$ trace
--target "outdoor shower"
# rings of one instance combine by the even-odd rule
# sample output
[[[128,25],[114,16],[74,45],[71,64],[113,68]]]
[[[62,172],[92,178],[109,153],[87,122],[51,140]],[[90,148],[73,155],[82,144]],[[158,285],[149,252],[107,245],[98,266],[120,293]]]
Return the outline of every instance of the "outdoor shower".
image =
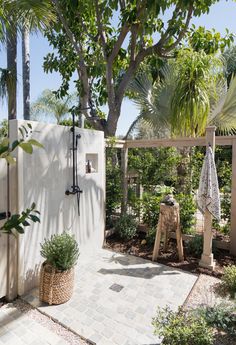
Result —
[[[72,153],[72,167],[73,173],[72,180],[72,184],[71,188],[65,191],[66,196],[67,195],[76,195],[77,199],[78,215],[80,215],[80,195],[82,191],[79,186],[78,181],[78,154],[77,156],[78,148],[78,141],[81,137],[81,135],[75,133],[75,109],[73,109],[72,112],[72,126],[70,130],[72,134],[72,149],[71,147]]]

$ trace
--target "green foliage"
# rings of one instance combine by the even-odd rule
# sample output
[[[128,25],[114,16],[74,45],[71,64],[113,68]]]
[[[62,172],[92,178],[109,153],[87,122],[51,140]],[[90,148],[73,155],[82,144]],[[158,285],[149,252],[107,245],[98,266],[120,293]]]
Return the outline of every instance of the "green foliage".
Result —
[[[216,146],[215,157],[219,185],[221,196],[221,218],[224,222],[223,226],[215,220],[213,220],[213,224],[215,228],[224,234],[228,235],[230,231],[231,206],[231,194],[232,172],[232,146],[226,147],[228,146],[224,147]]]
[[[155,148],[147,149],[140,148],[136,149],[129,149],[128,164],[129,169],[135,171],[139,174],[140,182],[145,188],[145,190],[153,191],[153,186],[159,185],[172,186],[174,185],[177,178],[176,167],[179,161],[180,157],[176,149],[174,148]]]
[[[229,87],[229,85],[233,75],[236,75],[236,47],[235,45],[228,49],[222,54],[225,62],[225,76],[227,79],[227,83]]]
[[[178,312],[173,312],[168,308],[163,309],[158,309],[157,314],[152,323],[155,329],[155,334],[159,336],[164,337],[163,344],[168,345],[213,345],[213,333],[211,329],[207,324],[204,318],[179,310]]]
[[[0,229],[0,233],[1,232],[9,234],[14,234],[13,230],[14,230],[20,234],[24,234],[24,228],[30,226],[29,220],[35,223],[40,221],[38,215],[41,213],[35,209],[36,206],[34,202],[29,209],[28,208],[20,214],[15,214],[10,217],[4,224]]]
[[[125,215],[121,215],[121,216],[117,221],[115,225],[115,229],[117,230],[120,237],[125,240],[129,240],[133,238],[136,234],[137,230],[137,224],[132,215],[124,214]]]
[[[183,49],[178,52],[178,56],[176,62],[178,65],[178,71],[177,78],[173,95],[171,102],[171,132],[176,135],[185,136],[193,136],[202,135],[205,131],[210,109],[210,97],[216,98],[216,83],[219,78],[215,70],[220,67],[220,60],[217,58],[203,52],[205,51],[196,52],[190,49]]]
[[[159,196],[148,194],[150,193],[146,193],[143,195],[142,204],[142,216],[143,222],[149,226],[151,228],[155,228],[157,225],[159,216],[160,206],[161,200],[163,199],[163,195]]]
[[[219,331],[223,331],[231,335],[236,336],[236,321],[235,308],[231,306],[229,306],[222,304],[218,304],[220,305],[215,305],[212,307],[208,306],[200,308],[199,307],[196,311],[197,315],[199,315],[204,318],[208,325],[215,328]]]
[[[50,237],[50,239],[45,239],[41,245],[41,249],[40,253],[42,257],[46,259],[47,263],[51,264],[55,269],[62,271],[68,270],[75,266],[77,262],[79,255],[79,251],[78,244],[74,237],[64,231],[62,234],[55,234]]]
[[[146,237],[147,244],[150,246],[154,245],[156,236],[157,227],[154,227],[150,228]]]
[[[196,29],[195,25],[193,25],[189,33],[189,43],[191,46],[195,51],[199,51],[203,50],[206,54],[213,54],[217,53],[220,49],[220,51],[224,51],[225,48],[230,46],[234,41],[234,35],[230,33],[229,33],[228,29],[226,32],[226,36],[221,38],[221,34],[213,29],[212,30],[208,30],[204,27],[201,26]]]
[[[31,118],[35,120],[47,121],[51,119],[52,120],[59,124],[61,120],[70,115],[70,111],[73,105],[76,101],[76,95],[74,94],[66,96],[61,99],[55,95],[55,94],[52,90],[46,89],[42,93],[38,98],[31,106]]]
[[[121,197],[122,193],[121,188],[121,171],[119,166],[117,149],[110,147],[112,148],[107,148],[106,155],[106,226],[109,227],[113,226],[112,216],[121,206]]]
[[[47,55],[44,62],[44,68],[46,72],[56,71],[60,73],[62,78],[62,84],[58,92],[59,97],[65,96],[68,92],[70,80],[74,77],[74,72],[78,72],[78,77],[75,82],[79,95],[85,98],[85,103],[89,104],[89,96],[93,96],[97,107],[108,103],[110,113],[107,120],[109,125],[113,123],[113,129],[109,131],[108,135],[114,135],[117,121],[120,115],[120,106],[129,82],[139,66],[146,58],[161,54],[168,57],[185,38],[188,30],[189,20],[193,16],[199,16],[203,13],[208,13],[210,6],[217,0],[192,1],[145,1],[131,1],[121,2],[117,0],[102,1],[98,2],[77,0],[78,1],[59,0],[52,3],[58,16],[57,21],[46,34],[49,43],[57,53],[52,52]],[[166,26],[163,18],[167,12],[170,18]],[[108,124],[104,121],[99,124]],[[123,44],[127,41],[127,46]]]
[[[203,237],[200,235],[195,235],[192,239],[187,242],[187,252],[192,255],[197,257],[200,258],[203,251]]]
[[[12,153],[17,147],[19,147],[25,151],[27,153],[32,154],[34,145],[36,147],[43,148],[43,145],[38,142],[37,140],[33,139],[27,139],[28,136],[30,131],[31,131],[32,127],[30,123],[29,122],[26,126],[22,125],[19,129],[20,135],[20,139],[16,140],[15,140],[11,145],[9,140],[6,136],[2,139],[0,139],[0,158],[2,158],[6,160],[9,164],[13,164],[15,163],[15,159],[13,158]]]
[[[180,206],[180,215],[181,231],[186,234],[191,234],[193,231],[193,226],[195,225],[196,221],[195,217],[195,213],[197,209],[196,203],[192,194],[187,194],[179,193],[181,194],[176,194],[175,197],[178,202]]]
[[[7,137],[8,133],[8,121],[5,119],[1,121],[0,124],[0,142],[3,138]]]
[[[236,297],[236,265],[232,265],[224,268],[224,273],[222,279],[222,284],[226,292],[227,291],[231,296],[232,297]]]

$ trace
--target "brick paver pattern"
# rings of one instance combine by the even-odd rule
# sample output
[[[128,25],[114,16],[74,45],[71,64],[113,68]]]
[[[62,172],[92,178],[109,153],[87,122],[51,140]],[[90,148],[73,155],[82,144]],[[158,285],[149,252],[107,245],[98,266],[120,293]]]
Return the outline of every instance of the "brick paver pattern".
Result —
[[[120,254],[105,250],[101,250],[89,255],[82,252],[80,256],[76,271],[76,280],[74,292],[72,299],[63,305],[51,306],[40,303],[38,299],[38,289],[32,290],[24,299],[40,310],[78,334],[98,345],[157,345],[161,343],[160,339],[153,335],[152,319],[155,315],[157,307],[163,307],[168,306],[174,310],[183,304],[197,279],[196,275],[191,274],[156,263],[151,262],[134,256]],[[114,283],[116,288],[109,289]]]

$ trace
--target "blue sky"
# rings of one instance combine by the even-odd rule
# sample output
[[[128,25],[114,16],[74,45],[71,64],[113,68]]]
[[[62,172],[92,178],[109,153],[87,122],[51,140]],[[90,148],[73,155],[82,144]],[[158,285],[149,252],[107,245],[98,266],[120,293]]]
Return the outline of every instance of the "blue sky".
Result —
[[[34,102],[44,89],[48,88],[56,90],[59,87],[61,79],[58,73],[48,74],[44,73],[42,65],[43,63],[43,57],[51,50],[46,39],[39,34],[34,34],[31,38],[30,48],[31,58],[31,101]],[[214,28],[222,34],[225,34],[225,28],[229,28],[230,32],[236,33],[236,2],[232,0],[227,1],[223,0],[212,6],[209,14],[201,16],[200,18],[196,18],[191,22],[198,26],[204,26],[209,29]],[[117,134],[125,134],[130,125],[138,114],[138,109],[128,100],[124,100],[122,107],[121,116],[119,120]],[[21,67],[21,47],[19,43],[18,52],[18,118],[22,118],[22,98]],[[1,67],[6,67],[6,55],[4,47],[1,47],[0,55]],[[7,111],[6,104],[1,104],[0,120],[7,117]]]

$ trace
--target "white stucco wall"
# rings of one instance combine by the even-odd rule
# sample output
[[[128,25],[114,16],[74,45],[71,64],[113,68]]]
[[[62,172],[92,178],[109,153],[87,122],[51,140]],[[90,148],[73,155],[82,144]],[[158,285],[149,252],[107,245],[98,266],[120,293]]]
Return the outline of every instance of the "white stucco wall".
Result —
[[[7,279],[7,235],[5,234],[0,234],[0,298],[6,295]],[[7,210],[7,165],[5,160],[4,159],[0,159],[0,212],[6,212]],[[4,223],[6,221],[0,220],[0,228]]]
[[[22,294],[37,285],[40,265],[42,261],[40,254],[40,242],[52,234],[64,231],[69,231],[75,235],[80,247],[80,251],[88,253],[102,247],[104,236],[104,216],[105,186],[104,137],[103,132],[83,129],[76,129],[76,134],[82,134],[78,142],[78,183],[83,192],[80,198],[80,216],[78,216],[76,195],[66,196],[65,192],[72,184],[72,143],[72,134],[69,127],[35,122],[31,122],[33,129],[32,137],[44,145],[44,149],[35,149],[32,155],[26,154],[19,149],[17,154],[18,180],[18,200],[19,212],[35,202],[40,213],[41,224],[37,223],[26,229],[26,233],[19,238],[18,269],[18,293]],[[98,168],[96,173],[87,174],[85,170],[86,154],[96,154],[98,158]],[[16,127],[13,120],[11,126],[13,132]],[[22,125],[25,121],[16,121],[18,126]]]

